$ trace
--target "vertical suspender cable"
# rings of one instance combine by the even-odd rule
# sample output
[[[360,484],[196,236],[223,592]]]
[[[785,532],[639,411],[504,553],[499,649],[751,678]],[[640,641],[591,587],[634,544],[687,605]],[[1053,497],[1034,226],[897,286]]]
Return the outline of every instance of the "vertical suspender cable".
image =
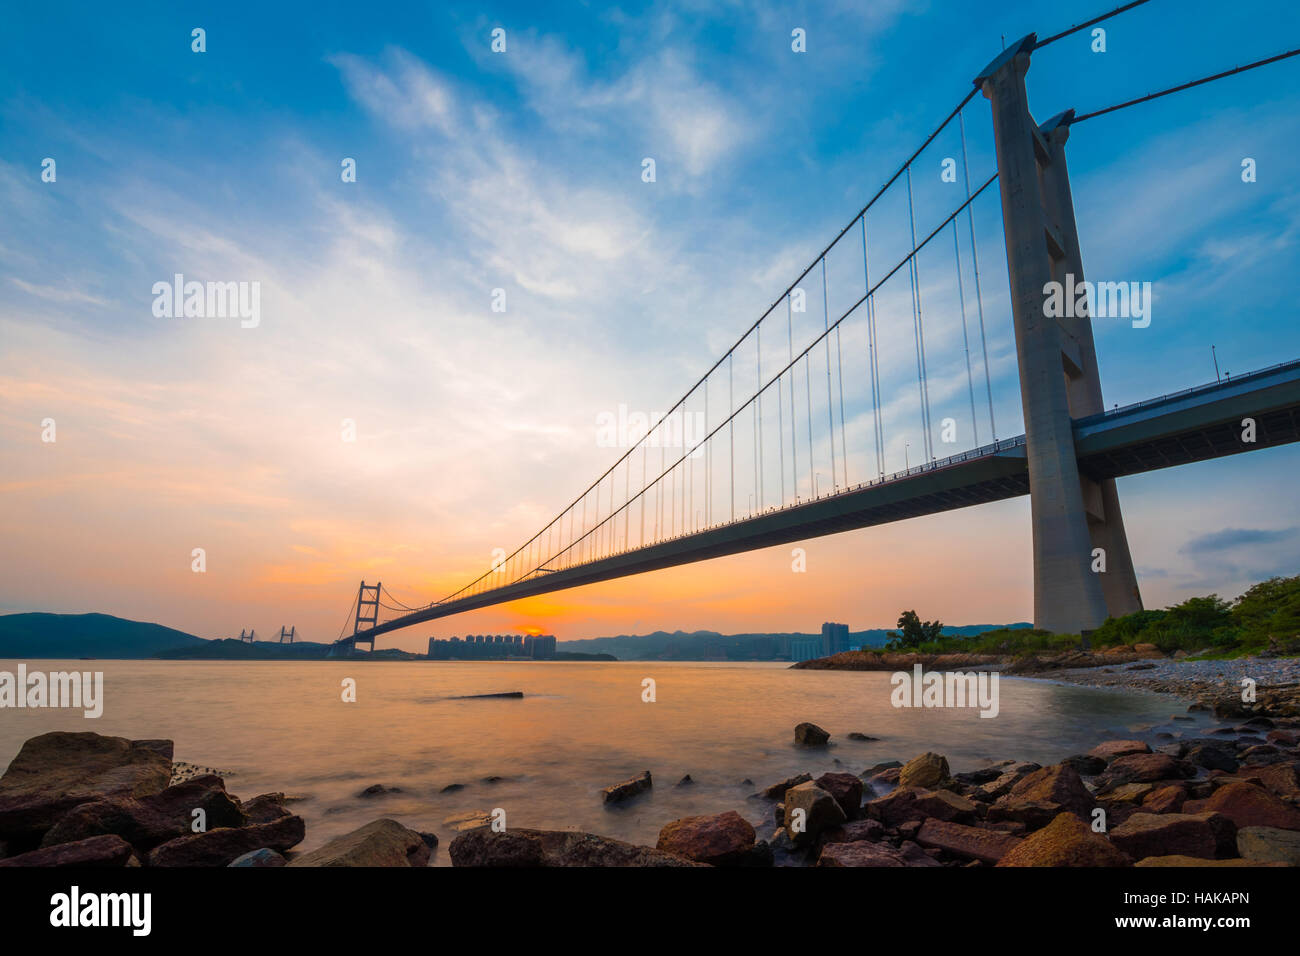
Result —
[[[792,343],[792,307],[790,297],[787,293],[788,336],[789,346],[789,360],[791,367],[790,403],[791,412],[792,488],[796,501],[798,500],[797,443],[796,438],[795,393],[795,384],[794,359]]]
[[[953,228],[954,246],[959,302],[962,324],[963,340],[968,379],[968,387],[974,443],[974,447],[979,447],[978,425],[976,420],[973,381],[964,297],[964,285],[962,274],[957,225],[956,218],[952,223]]]
[[[865,227],[865,214],[861,218],[861,231],[864,261],[864,287],[868,294],[867,309],[867,323],[869,354],[869,372],[873,409],[876,461],[878,477],[884,478],[884,451],[877,356],[878,348],[875,332],[874,309],[874,297],[870,295],[869,262],[867,241]]]
[[[921,299],[917,263],[913,194],[909,164],[907,171],[907,181],[912,249],[909,259],[914,305],[914,324],[916,337],[918,381],[922,410],[923,432],[923,447],[927,465],[932,457],[931,444],[931,431],[924,351]]]
[[[830,355],[830,341],[828,333],[825,338],[826,362],[828,401],[828,432],[831,466],[832,490],[836,489],[838,482],[838,475],[836,464],[834,429],[834,409]],[[824,317],[825,329],[829,334],[829,313],[826,259],[823,255],[822,263],[824,302]]]
[[[735,486],[734,427],[735,423],[734,418],[735,413],[734,402],[734,378],[733,374],[734,350],[728,354],[729,392],[729,404],[730,468],[730,520],[734,522],[735,518]]]
[[[997,437],[991,386],[991,376],[989,368],[978,263],[977,246],[973,224],[973,213],[972,209],[966,140],[964,129],[964,113],[959,110],[958,115],[963,157],[963,169],[967,199],[966,209],[972,252],[973,270],[982,350],[992,437],[996,443]]]
[[[756,359],[757,385],[758,391],[756,408],[757,456],[757,475],[758,511],[762,512],[765,486],[763,468],[762,398],[763,391],[761,357],[761,326],[756,328]]]

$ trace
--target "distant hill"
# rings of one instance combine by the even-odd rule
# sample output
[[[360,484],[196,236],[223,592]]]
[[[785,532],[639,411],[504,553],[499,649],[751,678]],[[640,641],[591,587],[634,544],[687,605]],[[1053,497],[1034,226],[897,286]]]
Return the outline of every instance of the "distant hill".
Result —
[[[622,660],[789,660],[789,641],[800,639],[820,639],[820,632],[815,634],[791,632],[753,633],[727,635],[711,631],[679,632],[658,631],[647,635],[622,635],[560,642],[558,646],[566,652],[605,653],[614,655]],[[889,629],[869,629],[849,632],[850,645],[863,647],[882,647],[889,639]],[[944,626],[944,635],[967,637],[1004,627],[1015,628],[1029,628],[1028,622],[1006,625],[976,625]]]
[[[0,616],[0,658],[57,659],[95,658],[114,659],[148,658],[164,650],[200,647],[211,643],[196,636],[157,624],[132,621],[100,613],[78,614],[20,613]]]

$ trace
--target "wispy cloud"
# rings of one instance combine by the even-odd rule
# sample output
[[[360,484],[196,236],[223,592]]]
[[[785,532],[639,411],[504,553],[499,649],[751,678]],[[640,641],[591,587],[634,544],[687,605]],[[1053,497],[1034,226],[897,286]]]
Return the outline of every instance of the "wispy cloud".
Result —
[[[108,304],[107,300],[87,293],[77,289],[62,288],[45,285],[39,285],[11,276],[10,281],[17,287],[30,295],[56,303],[76,303],[103,306]]]

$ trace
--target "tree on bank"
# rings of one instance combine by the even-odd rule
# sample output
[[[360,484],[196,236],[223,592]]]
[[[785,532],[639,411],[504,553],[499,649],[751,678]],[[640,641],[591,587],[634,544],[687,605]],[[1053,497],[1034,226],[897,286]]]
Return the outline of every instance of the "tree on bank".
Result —
[[[915,610],[905,610],[897,620],[900,632],[889,632],[890,641],[888,647],[895,650],[902,649],[917,649],[924,643],[929,643],[940,639],[943,625],[938,620],[927,622],[921,621]]]

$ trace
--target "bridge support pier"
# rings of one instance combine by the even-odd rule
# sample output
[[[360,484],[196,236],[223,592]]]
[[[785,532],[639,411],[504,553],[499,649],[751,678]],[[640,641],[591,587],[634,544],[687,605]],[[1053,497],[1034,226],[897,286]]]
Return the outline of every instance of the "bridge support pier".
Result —
[[[1035,626],[1056,632],[1080,633],[1094,629],[1107,618],[1140,609],[1141,604],[1114,480],[1095,481],[1078,470],[1072,419],[1104,410],[1089,316],[1061,319],[1046,314],[1045,299],[1049,282],[1082,284],[1082,266],[1064,153],[1071,111],[1038,128],[1028,109],[1025,79],[1036,37],[1031,34],[1001,53],[975,81],[991,102],[1025,428],[1032,514]]]

